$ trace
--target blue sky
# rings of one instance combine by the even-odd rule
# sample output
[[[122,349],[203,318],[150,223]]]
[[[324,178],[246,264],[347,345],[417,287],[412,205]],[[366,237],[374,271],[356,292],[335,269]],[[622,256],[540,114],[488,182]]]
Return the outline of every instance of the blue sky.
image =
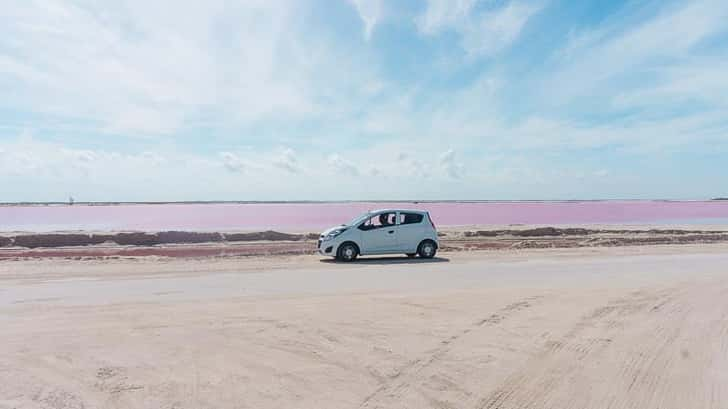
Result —
[[[4,2],[0,25],[0,201],[63,201],[69,196],[88,201],[203,200],[464,199],[685,198],[728,197],[728,4],[723,0],[670,1],[444,0],[412,1],[355,0],[145,1],[12,1]]]

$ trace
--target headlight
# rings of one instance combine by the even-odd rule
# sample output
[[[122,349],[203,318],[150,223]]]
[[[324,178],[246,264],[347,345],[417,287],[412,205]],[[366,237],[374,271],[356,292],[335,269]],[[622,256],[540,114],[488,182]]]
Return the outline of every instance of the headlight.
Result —
[[[343,233],[347,229],[338,229],[328,233],[324,238],[324,240],[329,240],[333,239]]]

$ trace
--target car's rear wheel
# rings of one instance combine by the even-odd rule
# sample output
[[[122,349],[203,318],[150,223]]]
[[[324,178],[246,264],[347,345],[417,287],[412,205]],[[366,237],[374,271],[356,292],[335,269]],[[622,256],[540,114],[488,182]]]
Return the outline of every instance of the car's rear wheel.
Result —
[[[356,245],[352,243],[346,243],[342,244],[339,248],[337,252],[337,259],[341,261],[348,262],[354,261],[357,258],[359,251]]]
[[[418,247],[418,251],[417,253],[420,257],[430,259],[434,257],[437,251],[437,245],[431,240],[423,240]]]

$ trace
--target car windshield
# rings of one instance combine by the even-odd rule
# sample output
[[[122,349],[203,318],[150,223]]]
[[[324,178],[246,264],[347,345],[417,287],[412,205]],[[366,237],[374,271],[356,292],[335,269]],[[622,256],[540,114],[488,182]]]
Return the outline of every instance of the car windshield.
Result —
[[[370,217],[371,217],[371,213],[367,212],[358,216],[345,225],[350,226],[356,226]]]

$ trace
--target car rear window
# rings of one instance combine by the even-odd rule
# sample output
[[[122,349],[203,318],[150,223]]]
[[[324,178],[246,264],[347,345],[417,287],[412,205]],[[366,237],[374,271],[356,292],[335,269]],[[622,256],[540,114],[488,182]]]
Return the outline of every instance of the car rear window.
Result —
[[[400,219],[400,224],[416,224],[421,223],[423,219],[423,215],[422,214],[414,213],[400,213],[401,221]]]

